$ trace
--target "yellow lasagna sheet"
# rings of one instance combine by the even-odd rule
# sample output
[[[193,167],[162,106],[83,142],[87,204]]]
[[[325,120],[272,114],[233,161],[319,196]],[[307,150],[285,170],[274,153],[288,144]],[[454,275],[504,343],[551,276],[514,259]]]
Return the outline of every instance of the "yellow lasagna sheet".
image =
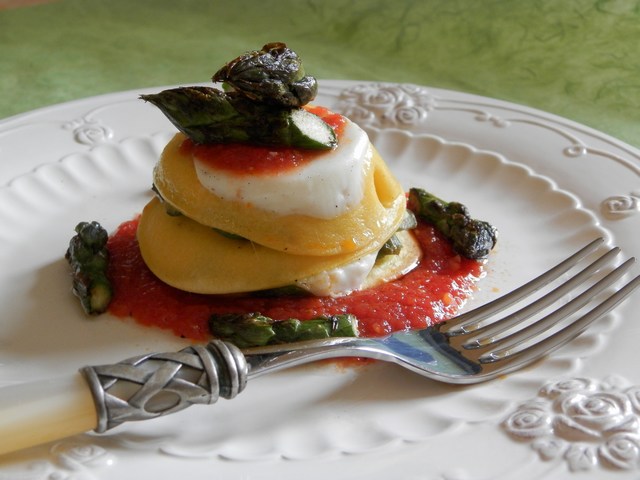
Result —
[[[137,233],[140,249],[145,262],[154,274],[170,285],[180,289],[197,293],[219,294],[254,291],[292,285],[295,281],[351,262],[378,249],[377,243],[370,243],[371,247],[354,252],[332,255],[294,255],[268,248],[247,240],[230,238],[219,233],[182,215],[174,216],[169,215],[159,199],[155,198],[143,209]]]
[[[199,183],[191,154],[180,150],[180,146],[186,137],[178,133],[166,147],[154,172],[154,183],[162,198],[181,213],[198,223],[246,238],[256,245],[298,256],[332,256],[377,249],[395,232],[403,217],[406,202],[405,193],[378,153],[374,150],[370,168],[365,172],[364,195],[362,202],[348,212],[332,219],[324,219],[298,214],[284,216],[263,210],[257,206],[221,199]]]

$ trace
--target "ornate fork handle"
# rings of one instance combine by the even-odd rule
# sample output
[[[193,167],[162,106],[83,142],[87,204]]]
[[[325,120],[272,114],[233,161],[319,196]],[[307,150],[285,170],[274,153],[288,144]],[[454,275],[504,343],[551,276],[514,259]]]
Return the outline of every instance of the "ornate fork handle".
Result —
[[[213,404],[220,398],[232,399],[245,388],[247,381],[248,367],[244,356],[239,349],[232,344],[221,341],[211,341],[208,345],[188,347],[178,352],[149,354],[128,359],[115,364],[85,367],[81,371],[88,383],[96,405],[98,423],[95,431],[101,433],[128,421],[149,419],[175,412],[196,404]]]

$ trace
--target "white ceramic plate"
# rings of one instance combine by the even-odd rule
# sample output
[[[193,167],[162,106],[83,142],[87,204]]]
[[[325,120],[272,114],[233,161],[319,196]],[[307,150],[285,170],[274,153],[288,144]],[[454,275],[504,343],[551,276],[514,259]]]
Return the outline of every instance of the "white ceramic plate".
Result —
[[[125,425],[103,436],[87,434],[0,458],[0,479],[204,479],[349,478],[386,479],[565,478],[570,471],[584,478],[637,478],[640,465],[640,375],[638,371],[638,294],[575,341],[536,366],[489,384],[460,388],[435,383],[383,363],[354,368],[311,366],[256,379],[235,399],[207,407],[197,407],[150,422]],[[500,240],[472,306],[491,300],[533,277],[598,235],[623,248],[625,256],[640,255],[640,163],[638,150],[591,129],[539,111],[491,99],[425,87],[323,81],[317,102],[351,116],[370,132],[371,138],[406,187],[419,186],[469,205],[474,216],[491,221],[500,229]],[[97,220],[110,229],[136,214],[150,197],[151,168],[173,128],[157,110],[137,99],[139,92],[125,92],[78,101],[15,117],[0,124],[0,217],[0,386],[71,372],[84,365],[112,362],[140,353],[181,349],[186,343],[167,334],[111,318],[85,319],[70,292],[64,252],[78,220]]]

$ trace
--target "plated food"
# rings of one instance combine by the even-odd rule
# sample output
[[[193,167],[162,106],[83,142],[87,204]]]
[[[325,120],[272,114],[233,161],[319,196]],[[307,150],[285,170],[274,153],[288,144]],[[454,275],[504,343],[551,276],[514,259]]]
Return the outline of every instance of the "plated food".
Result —
[[[345,119],[340,126],[337,146],[327,151],[305,150],[288,147],[257,147],[253,145],[195,144],[183,134],[177,134],[164,151],[154,173],[154,185],[160,195],[147,206],[141,216],[138,237],[142,254],[147,264],[161,279],[178,288],[199,293],[219,294],[248,292],[294,285],[320,295],[338,295],[359,289],[373,266],[378,253],[385,243],[401,226],[406,208],[404,191],[369,142],[365,133],[356,125]],[[406,236],[405,241],[413,252],[396,270],[399,275],[416,263],[419,257],[419,248],[411,248],[412,237]],[[263,156],[272,156],[279,166],[264,165]],[[340,283],[337,268],[345,272]],[[232,158],[228,159],[229,149],[233,149]],[[176,252],[168,257],[167,251]]]
[[[177,334],[200,338],[203,319],[208,333],[215,330],[216,315],[238,314],[237,323],[257,318],[258,311],[283,321],[291,315],[302,320],[346,314],[357,317],[358,328],[368,334],[382,333],[386,330],[421,326],[437,320],[435,312],[444,318],[456,312],[482,274],[482,262],[496,242],[496,229],[487,223],[472,219],[462,204],[443,202],[417,187],[406,193],[360,127],[343,117],[311,103],[317,87],[315,79],[305,75],[299,57],[282,43],[274,43],[229,62],[212,79],[225,85],[223,90],[212,87],[182,87],[142,97],[160,108],[179,130],[162,154],[152,176],[156,197],[145,207],[139,218],[127,223],[99,247],[108,251],[109,269],[106,275],[114,296],[105,307],[118,316],[131,316],[146,323],[163,324],[163,320],[147,321],[151,317],[179,316],[170,326]],[[404,318],[403,326],[386,320],[387,326],[367,328],[365,304],[373,311],[395,305],[386,316]],[[131,291],[136,286],[162,294],[145,307]],[[199,305],[199,320],[187,318],[193,304]],[[92,289],[81,281],[75,290],[81,296]],[[187,303],[166,300],[179,297],[188,299]],[[415,311],[416,304],[430,311]],[[151,280],[162,286],[150,288]],[[75,264],[76,280],[81,269]]]

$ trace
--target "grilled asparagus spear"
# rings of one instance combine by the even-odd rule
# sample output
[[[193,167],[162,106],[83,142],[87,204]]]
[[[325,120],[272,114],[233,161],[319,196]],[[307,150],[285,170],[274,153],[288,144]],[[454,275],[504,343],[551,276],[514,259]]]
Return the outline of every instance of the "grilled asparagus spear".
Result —
[[[180,131],[197,143],[248,143],[260,145],[292,146],[309,149],[330,149],[336,145],[336,136],[334,130],[319,117],[301,108],[275,107],[265,103],[257,103],[235,93],[226,93],[211,87],[195,86],[165,90],[156,94],[142,95],[141,98],[157,106]]]
[[[358,336],[357,318],[351,314],[323,316],[308,320],[302,321],[296,319],[274,320],[259,313],[249,313],[247,314],[215,314],[210,317],[209,324],[210,331],[215,337],[229,341],[241,348],[245,348],[300,341],[333,337],[349,337]]]
[[[337,142],[334,130],[319,117],[301,108],[316,97],[317,85],[315,78],[305,75],[302,63],[295,53],[282,43],[272,43],[264,46],[262,50],[247,53],[229,62],[212,77],[214,82],[223,82],[224,91],[211,87],[198,86],[169,89],[157,94],[141,95],[142,99],[156,105],[178,129],[197,143],[249,143],[263,145],[291,146],[308,149],[332,149]]]
[[[81,222],[75,228],[76,234],[70,241],[65,257],[70,265],[73,277],[72,288],[73,292],[80,300],[82,306],[87,314],[96,315],[105,312],[112,298],[112,289],[111,284],[107,277],[107,271],[109,256],[106,246],[108,238],[108,232],[97,222]]]
[[[246,53],[229,62],[211,77],[214,82],[222,82],[226,91],[234,91],[256,102],[292,108],[303,106],[313,100],[317,93],[317,81],[313,76],[306,76],[301,60],[295,52],[287,48],[286,44],[280,42],[268,43],[260,50]]]
[[[471,218],[466,206],[457,202],[447,202],[422,189],[412,187],[409,192],[408,203],[408,208],[417,215],[432,224],[453,243],[455,250],[460,254],[471,259],[481,259],[487,257],[497,242],[497,229],[487,222]]]

